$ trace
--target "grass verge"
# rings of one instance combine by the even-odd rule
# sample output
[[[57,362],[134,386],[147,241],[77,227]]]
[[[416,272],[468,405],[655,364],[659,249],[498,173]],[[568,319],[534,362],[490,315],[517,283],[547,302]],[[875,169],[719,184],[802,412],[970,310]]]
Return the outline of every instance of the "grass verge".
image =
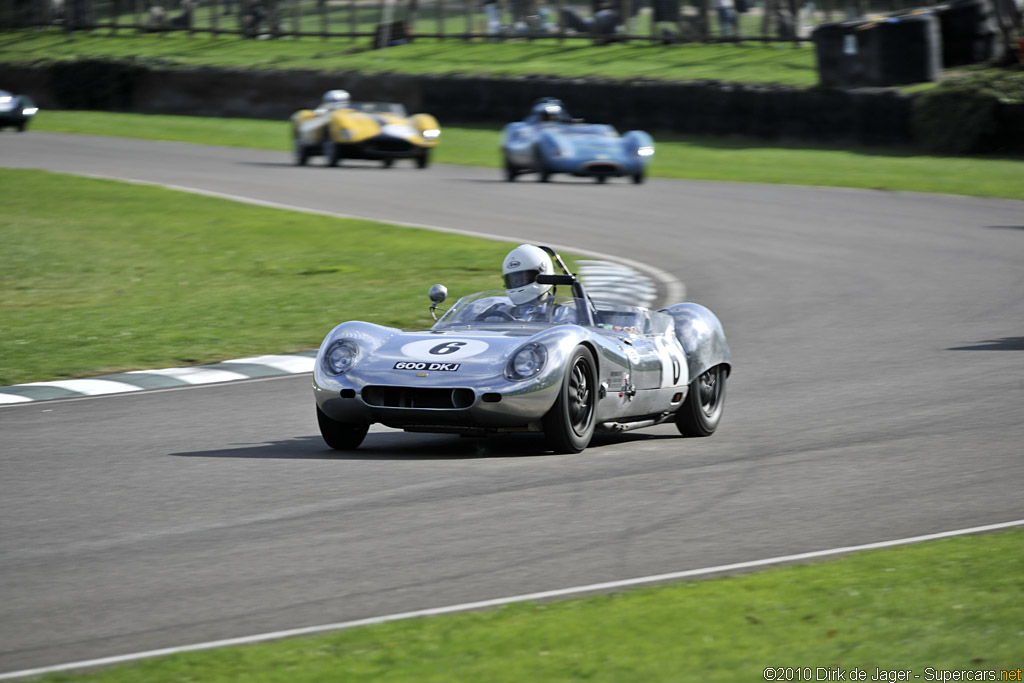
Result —
[[[654,176],[684,179],[846,187],[895,191],[908,191],[1024,199],[1024,183],[1020,182],[1024,159],[983,156],[937,156],[887,149],[825,148],[737,139],[657,136],[657,154],[650,173]],[[118,136],[277,150],[290,155],[291,145],[288,122],[245,119],[201,118],[79,111],[43,111],[36,118],[32,127],[45,131]],[[451,127],[443,124],[443,140],[433,157],[436,162],[497,168],[499,164],[499,131],[493,127]]]
[[[403,621],[257,645],[176,655],[82,675],[61,674],[42,677],[47,682],[86,680],[101,683],[145,681],[149,683],[255,681],[259,683],[333,681],[445,682],[450,681],[733,681],[765,681],[768,667],[793,667],[776,680],[856,680],[854,670],[866,672],[865,680],[968,680],[962,672],[993,672],[991,680],[1019,680],[1024,642],[1024,529],[996,534],[948,539],[917,545],[860,553],[833,561],[782,568],[761,573],[654,587],[555,603],[520,603],[495,610]],[[844,679],[824,679],[825,669],[843,671]],[[905,678],[894,678],[895,671],[909,671]]]
[[[0,371],[0,385],[217,361],[242,356],[316,348],[327,332],[342,320],[361,319],[402,327],[429,326],[427,288],[438,280],[448,285],[453,296],[499,286],[498,267],[511,245],[499,242],[353,219],[344,219],[259,207],[163,189],[42,172],[0,169],[0,240]]]

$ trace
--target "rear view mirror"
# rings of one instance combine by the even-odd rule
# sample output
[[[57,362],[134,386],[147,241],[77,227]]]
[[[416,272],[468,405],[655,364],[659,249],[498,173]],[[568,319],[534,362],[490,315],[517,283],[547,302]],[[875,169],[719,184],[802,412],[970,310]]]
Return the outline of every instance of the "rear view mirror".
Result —
[[[441,304],[447,297],[447,288],[442,284],[434,284],[429,291],[429,299],[435,304]]]

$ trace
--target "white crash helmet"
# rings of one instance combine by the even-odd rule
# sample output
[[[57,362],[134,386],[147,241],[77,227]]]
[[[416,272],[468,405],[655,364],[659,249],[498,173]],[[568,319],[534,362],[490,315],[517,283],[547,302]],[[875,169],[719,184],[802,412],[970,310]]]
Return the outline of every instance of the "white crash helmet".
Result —
[[[339,109],[347,107],[351,99],[348,91],[340,89],[327,91],[322,98],[321,107],[328,109]]]
[[[554,270],[551,258],[545,251],[536,246],[523,244],[510,251],[504,259],[502,272],[504,283],[508,297],[516,305],[521,305],[538,299],[552,289],[552,285],[544,285],[536,282],[537,276],[541,274],[552,274]]]
[[[564,111],[561,105],[556,103],[552,103],[544,105],[540,113],[540,121],[562,121],[565,117]]]

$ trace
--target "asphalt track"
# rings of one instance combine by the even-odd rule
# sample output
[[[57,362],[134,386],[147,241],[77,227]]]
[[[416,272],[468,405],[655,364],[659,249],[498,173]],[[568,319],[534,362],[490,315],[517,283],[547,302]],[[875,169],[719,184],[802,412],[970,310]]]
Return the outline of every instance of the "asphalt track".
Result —
[[[873,542],[1024,519],[1024,202],[885,192],[659,180],[640,186],[561,179],[551,184],[501,182],[497,171],[458,167],[291,167],[287,154],[32,132],[0,135],[0,166],[40,168],[165,183],[321,210],[507,236],[511,239],[572,245],[646,262],[686,282],[688,299],[710,306],[724,322],[735,360],[723,423],[711,438],[684,440],[669,425],[598,441],[581,455],[551,456],[534,437],[481,440],[374,430],[358,453],[340,456],[326,449],[317,434],[308,375],[0,407],[0,673],[86,659]]]

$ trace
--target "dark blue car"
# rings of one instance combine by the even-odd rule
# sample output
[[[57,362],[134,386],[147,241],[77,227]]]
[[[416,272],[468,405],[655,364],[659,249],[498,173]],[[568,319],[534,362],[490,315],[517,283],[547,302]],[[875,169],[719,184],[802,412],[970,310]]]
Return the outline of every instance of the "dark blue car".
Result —
[[[0,129],[7,126],[15,127],[19,132],[24,131],[32,118],[38,110],[32,99],[26,95],[16,95],[0,89]]]

